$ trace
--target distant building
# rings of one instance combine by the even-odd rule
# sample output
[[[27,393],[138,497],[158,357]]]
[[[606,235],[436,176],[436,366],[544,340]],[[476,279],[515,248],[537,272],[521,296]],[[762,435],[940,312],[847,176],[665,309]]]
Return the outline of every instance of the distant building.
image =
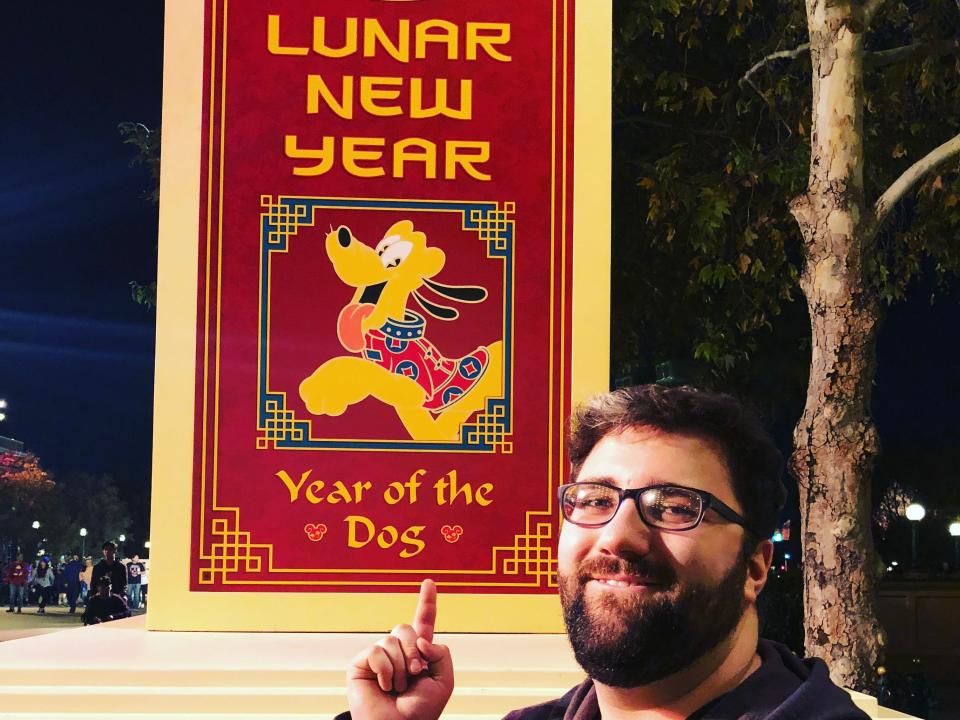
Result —
[[[0,450],[9,451],[16,453],[24,453],[24,442],[2,436],[0,436]]]

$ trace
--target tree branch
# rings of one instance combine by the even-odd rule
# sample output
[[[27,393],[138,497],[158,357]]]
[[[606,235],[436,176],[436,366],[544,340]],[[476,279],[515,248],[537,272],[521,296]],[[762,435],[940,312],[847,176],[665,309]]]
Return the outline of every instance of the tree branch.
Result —
[[[678,124],[654,120],[641,115],[635,116],[625,116],[614,119],[612,123],[613,126],[637,124],[660,128],[671,129],[677,129]],[[683,129],[692,134],[702,136],[724,138],[729,138],[728,134],[718,131],[685,127]]]
[[[912,165],[895,181],[888,188],[875,203],[874,212],[873,233],[880,227],[891,210],[914,185],[935,168],[955,155],[960,154],[960,133],[926,155]]]
[[[757,87],[752,81],[752,76],[765,65],[776,60],[783,59],[794,59],[810,50],[810,42],[799,45],[791,50],[778,51],[770,54],[759,61],[749,69],[739,81],[740,88],[744,88],[748,84],[764,97]]]
[[[868,26],[876,12],[885,0],[866,0],[863,5],[863,12],[865,24]]]
[[[911,60],[918,57],[926,57],[947,55],[955,53],[960,49],[960,39],[947,39],[926,43],[917,43],[887,50],[866,53],[864,59],[865,66],[870,69],[874,69],[899,62]]]

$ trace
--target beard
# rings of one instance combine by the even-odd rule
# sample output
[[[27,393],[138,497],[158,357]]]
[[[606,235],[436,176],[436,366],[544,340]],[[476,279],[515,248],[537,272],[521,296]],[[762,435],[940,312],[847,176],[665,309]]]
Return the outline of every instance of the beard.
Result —
[[[655,563],[647,555],[629,560],[610,557],[588,559],[582,563],[575,574],[559,576],[560,594],[568,636],[578,662],[591,678],[608,686],[626,688],[647,685],[687,668],[731,634],[747,607],[743,592],[747,560],[738,553],[737,561],[717,584],[680,583],[672,567]],[[647,591],[624,596],[614,591],[588,601],[584,587],[594,574],[632,574],[648,579],[657,586]]]

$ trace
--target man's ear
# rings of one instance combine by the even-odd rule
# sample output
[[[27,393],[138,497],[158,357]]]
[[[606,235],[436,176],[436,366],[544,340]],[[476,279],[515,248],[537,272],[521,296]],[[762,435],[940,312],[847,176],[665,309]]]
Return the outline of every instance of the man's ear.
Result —
[[[765,539],[758,543],[748,560],[744,591],[744,597],[750,604],[755,604],[759,595],[767,581],[770,567],[773,559],[774,545],[770,539]]]

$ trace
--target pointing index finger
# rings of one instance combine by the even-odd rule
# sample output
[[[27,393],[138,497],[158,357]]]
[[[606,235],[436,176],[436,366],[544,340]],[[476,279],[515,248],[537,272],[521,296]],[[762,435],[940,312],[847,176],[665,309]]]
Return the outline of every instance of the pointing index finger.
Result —
[[[437,610],[437,593],[436,586],[432,580],[426,578],[421,584],[417,606],[412,625],[418,636],[432,643]]]

